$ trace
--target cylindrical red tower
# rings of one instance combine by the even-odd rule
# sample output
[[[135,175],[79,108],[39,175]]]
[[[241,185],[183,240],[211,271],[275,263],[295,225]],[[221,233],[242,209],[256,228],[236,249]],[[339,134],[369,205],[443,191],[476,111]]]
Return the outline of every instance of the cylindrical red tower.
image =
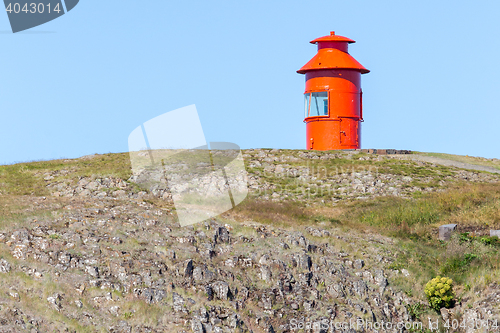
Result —
[[[307,145],[307,149],[322,150],[349,149],[359,149],[361,140],[362,104],[361,75],[370,72],[353,58],[348,52],[348,44],[356,41],[342,36],[338,36],[332,31],[329,36],[320,37],[310,42],[318,45],[318,52],[312,59],[297,72],[306,75],[305,102],[305,114]]]

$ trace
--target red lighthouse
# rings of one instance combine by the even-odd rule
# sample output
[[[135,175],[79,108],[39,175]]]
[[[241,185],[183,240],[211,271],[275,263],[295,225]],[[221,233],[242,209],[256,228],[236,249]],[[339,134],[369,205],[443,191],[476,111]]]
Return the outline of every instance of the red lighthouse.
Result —
[[[362,104],[361,75],[370,72],[348,53],[348,44],[356,42],[346,37],[336,35],[332,30],[329,36],[321,37],[309,42],[318,45],[318,52],[312,59],[297,72],[306,75],[305,102],[305,113],[307,149],[322,150],[351,149],[359,149],[361,140],[361,122],[363,121]]]

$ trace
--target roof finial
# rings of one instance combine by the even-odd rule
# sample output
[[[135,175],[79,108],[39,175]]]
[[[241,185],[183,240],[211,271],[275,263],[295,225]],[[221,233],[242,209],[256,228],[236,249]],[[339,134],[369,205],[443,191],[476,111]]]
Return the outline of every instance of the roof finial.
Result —
[[[331,31],[330,34],[332,36],[336,35],[335,34],[335,31]]]

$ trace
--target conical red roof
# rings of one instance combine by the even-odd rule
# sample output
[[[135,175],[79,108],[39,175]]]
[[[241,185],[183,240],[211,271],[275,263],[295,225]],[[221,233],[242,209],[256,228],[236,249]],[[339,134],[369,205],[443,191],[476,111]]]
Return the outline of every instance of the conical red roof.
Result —
[[[369,70],[363,66],[349,54],[340,50],[332,48],[325,48],[318,50],[317,54],[297,72],[301,74],[305,74],[308,71],[326,69],[351,69],[360,71],[362,74],[369,73]]]
[[[330,69],[349,69],[356,70],[363,74],[368,73],[370,71],[363,66],[350,55],[349,56],[347,45],[350,43],[355,43],[355,41],[346,37],[335,35],[335,31],[331,31],[330,35],[321,37],[313,40],[310,43],[318,45],[318,52],[310,61],[299,70],[297,72],[301,74],[305,74],[308,71]]]

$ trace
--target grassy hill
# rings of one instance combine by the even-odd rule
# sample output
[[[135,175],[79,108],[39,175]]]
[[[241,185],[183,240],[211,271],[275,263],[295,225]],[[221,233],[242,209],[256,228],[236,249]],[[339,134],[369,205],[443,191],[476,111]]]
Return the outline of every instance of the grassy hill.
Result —
[[[144,188],[133,182],[128,154],[93,155],[75,159],[34,162],[0,166],[0,325],[7,331],[145,332],[292,332],[298,319],[339,323],[355,320],[395,322],[422,322],[424,333],[429,318],[442,320],[443,328],[446,319],[471,322],[499,318],[499,238],[489,236],[489,231],[500,229],[500,175],[494,172],[500,165],[499,160],[419,152],[411,156],[366,154],[354,151],[337,152],[256,149],[243,151],[251,192],[242,204],[216,218],[188,227],[180,227],[169,192],[158,188]],[[437,275],[453,278],[456,296],[454,308],[439,313],[429,307],[424,292],[425,284]],[[446,242],[437,239],[438,226],[450,223],[458,224],[458,231]],[[471,164],[489,171],[467,169]]]

